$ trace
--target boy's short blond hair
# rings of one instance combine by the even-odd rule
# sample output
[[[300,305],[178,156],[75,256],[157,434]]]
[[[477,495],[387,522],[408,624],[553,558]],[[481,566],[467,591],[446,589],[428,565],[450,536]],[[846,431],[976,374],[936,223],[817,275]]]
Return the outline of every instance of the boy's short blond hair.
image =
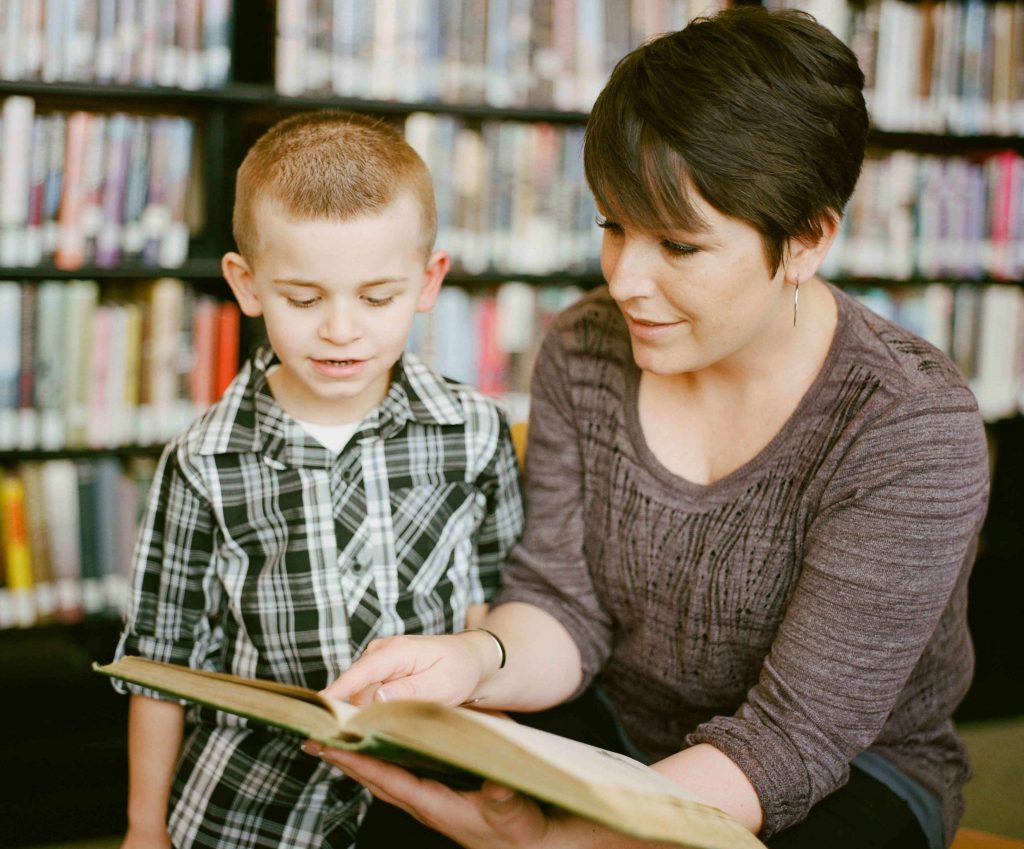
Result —
[[[433,249],[438,225],[432,179],[424,162],[397,129],[377,118],[335,110],[325,110],[294,115],[275,124],[255,142],[238,169],[233,217],[233,233],[239,252],[252,264],[261,247],[256,212],[264,208],[297,220],[342,220],[382,211],[404,191],[409,191],[421,210],[422,230],[419,235],[426,255]]]

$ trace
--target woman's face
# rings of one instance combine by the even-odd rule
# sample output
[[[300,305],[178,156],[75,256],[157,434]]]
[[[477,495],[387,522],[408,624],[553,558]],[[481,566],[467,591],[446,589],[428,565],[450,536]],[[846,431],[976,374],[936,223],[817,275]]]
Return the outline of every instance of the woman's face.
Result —
[[[746,222],[722,214],[692,190],[692,202],[708,226],[700,232],[652,231],[636,228],[624,222],[598,218],[604,230],[601,266],[612,296],[621,309],[629,328],[634,358],[641,370],[660,375],[688,373],[714,366],[739,366],[771,345],[775,334],[792,325],[792,290],[784,284],[784,271],[770,274],[760,234]]]

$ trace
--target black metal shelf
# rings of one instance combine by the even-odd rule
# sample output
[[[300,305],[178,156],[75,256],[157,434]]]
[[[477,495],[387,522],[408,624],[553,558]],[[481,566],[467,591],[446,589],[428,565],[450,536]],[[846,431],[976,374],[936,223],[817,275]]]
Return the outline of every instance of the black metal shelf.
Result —
[[[587,112],[560,110],[548,107],[499,107],[486,104],[456,103],[437,101],[398,101],[366,99],[325,94],[281,95],[269,84],[240,82],[213,89],[186,89],[156,86],[111,85],[85,82],[53,82],[0,80],[0,95],[24,95],[50,100],[68,99],[146,103],[169,103],[177,106],[203,104],[241,107],[256,106],[291,111],[308,109],[333,108],[380,114],[406,114],[422,111],[483,119],[582,124],[587,120]]]
[[[907,287],[919,287],[934,284],[941,284],[956,287],[965,286],[1012,285],[1024,285],[1024,280],[1015,280],[999,279],[985,276],[974,278],[932,277],[914,276],[907,278],[865,277],[837,274],[839,275],[821,275],[837,286],[845,288],[865,288],[880,287],[884,288]]]
[[[921,153],[933,153],[945,155],[968,155],[994,151],[1011,150],[1024,154],[1024,136],[984,134],[970,135],[930,132],[892,131],[872,128],[868,136],[868,147],[889,150],[908,150]]]
[[[138,456],[158,456],[163,448],[162,444],[130,445],[98,448],[80,447],[73,447],[53,449],[31,449],[21,450],[9,449],[0,451],[0,465],[8,465],[26,461],[43,461],[59,459],[93,459],[105,457],[113,457],[120,458]]]
[[[173,268],[150,266],[138,264],[127,264],[109,267],[87,266],[73,270],[59,269],[51,265],[28,267],[0,267],[0,278],[32,280],[57,279],[146,279],[161,277],[173,277],[192,280],[221,279],[220,257],[198,257],[190,259],[182,266]]]

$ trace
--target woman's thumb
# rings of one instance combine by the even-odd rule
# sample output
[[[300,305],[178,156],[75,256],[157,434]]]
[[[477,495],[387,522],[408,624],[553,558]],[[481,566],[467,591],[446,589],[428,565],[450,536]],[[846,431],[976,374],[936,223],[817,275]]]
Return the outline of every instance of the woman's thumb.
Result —
[[[528,798],[502,785],[486,780],[481,788],[480,794],[483,801],[482,810],[483,817],[494,830],[516,845],[532,845],[543,836],[546,824],[545,818],[539,807]]]

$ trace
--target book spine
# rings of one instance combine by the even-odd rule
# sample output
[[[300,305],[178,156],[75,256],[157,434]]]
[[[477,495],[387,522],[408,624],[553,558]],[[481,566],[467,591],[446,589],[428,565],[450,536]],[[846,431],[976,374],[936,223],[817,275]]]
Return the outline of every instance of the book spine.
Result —
[[[0,265],[17,266],[23,261],[23,246],[28,220],[28,216],[31,163],[31,147],[35,103],[30,97],[12,96],[4,99],[0,115],[2,134],[0,138]]]
[[[21,304],[20,315],[18,409],[17,427],[19,448],[26,450],[33,448],[37,444],[38,434],[38,419],[36,405],[34,355],[37,342],[35,334],[35,320],[37,305],[37,291],[35,285],[21,285]]]
[[[216,366],[214,389],[215,399],[219,399],[234,378],[239,368],[239,342],[241,314],[237,305],[226,300],[219,305],[218,312]]]
[[[66,142],[56,250],[53,261],[59,269],[76,270],[84,264],[86,251],[85,235],[83,223],[84,207],[84,189],[87,145],[93,122],[93,115],[82,111],[76,111],[67,116],[66,131]]]
[[[7,450],[15,449],[18,445],[18,416],[21,319],[21,300],[19,283],[11,281],[0,281],[0,448]]]
[[[36,620],[31,558],[26,528],[24,487],[20,479],[13,475],[3,474],[0,478],[0,508],[6,577],[7,601],[12,614],[13,623],[22,627],[32,626]]]
[[[223,87],[229,81],[231,73],[231,50],[232,0],[202,0],[202,23],[203,43],[202,45],[204,86],[211,88]]]
[[[83,614],[78,493],[78,478],[74,461],[62,459],[44,462],[42,472],[46,528],[50,553],[56,600],[56,614],[59,621],[72,622],[80,620]]]

